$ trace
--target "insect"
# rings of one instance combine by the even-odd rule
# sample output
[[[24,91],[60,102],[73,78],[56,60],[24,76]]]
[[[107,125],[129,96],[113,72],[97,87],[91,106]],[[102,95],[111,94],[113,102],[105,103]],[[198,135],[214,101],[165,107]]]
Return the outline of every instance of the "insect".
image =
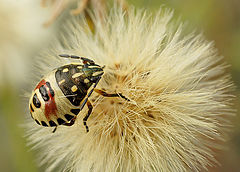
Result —
[[[92,112],[93,107],[89,99],[89,98],[94,91],[103,96],[108,97],[119,97],[129,101],[129,99],[124,96],[120,93],[110,94],[102,90],[96,88],[96,87],[103,75],[105,66],[101,67],[92,60],[87,58],[73,55],[61,54],[60,57],[76,59],[82,60],[82,63],[71,63],[60,67],[52,71],[43,78],[34,89],[30,98],[29,104],[30,114],[37,124],[47,127],[54,127],[53,134],[59,125],[72,126],[74,123],[79,113],[84,107],[87,103],[88,110],[87,114],[83,119],[83,123],[86,128],[87,133],[89,130],[87,121]]]

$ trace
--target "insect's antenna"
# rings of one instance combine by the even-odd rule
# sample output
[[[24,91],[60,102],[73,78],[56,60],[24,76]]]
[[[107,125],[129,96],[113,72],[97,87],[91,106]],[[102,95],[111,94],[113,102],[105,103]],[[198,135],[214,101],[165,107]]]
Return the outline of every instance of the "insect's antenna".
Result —
[[[96,64],[95,63],[93,60],[83,57],[81,57],[81,61],[82,60],[84,64],[88,63],[92,65]]]
[[[79,59],[84,60],[82,59],[83,57],[78,56],[74,55],[62,54],[58,55],[61,57],[68,58]]]
[[[83,64],[87,64],[88,63],[93,65],[94,64],[96,63],[94,61],[87,58],[74,55],[62,54],[58,55],[61,57],[68,58],[77,59],[81,59],[83,62]]]

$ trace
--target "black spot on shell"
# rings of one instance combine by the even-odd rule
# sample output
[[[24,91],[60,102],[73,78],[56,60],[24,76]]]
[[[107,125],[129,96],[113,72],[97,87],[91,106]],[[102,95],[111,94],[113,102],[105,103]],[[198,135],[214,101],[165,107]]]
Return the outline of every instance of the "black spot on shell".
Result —
[[[58,118],[57,121],[59,125],[63,124],[67,121],[64,121],[62,118]]]
[[[36,108],[40,108],[41,107],[41,103],[36,94],[36,92],[33,97],[33,103]]]
[[[41,121],[42,126],[44,126],[48,127],[48,125],[43,121]]]
[[[70,121],[74,116],[67,114],[64,115],[67,120]]]
[[[78,115],[78,114],[80,111],[80,109],[72,109],[70,110],[73,114]]]
[[[54,91],[51,86],[49,82],[46,82],[46,84],[50,91],[51,96],[54,97]]]
[[[50,119],[49,124],[51,127],[56,126],[57,126],[55,122],[51,120]]]
[[[48,101],[49,100],[49,96],[46,89],[44,85],[42,85],[39,89],[39,91],[44,101]]]
[[[41,125],[38,120],[35,119],[35,122],[39,125]]]

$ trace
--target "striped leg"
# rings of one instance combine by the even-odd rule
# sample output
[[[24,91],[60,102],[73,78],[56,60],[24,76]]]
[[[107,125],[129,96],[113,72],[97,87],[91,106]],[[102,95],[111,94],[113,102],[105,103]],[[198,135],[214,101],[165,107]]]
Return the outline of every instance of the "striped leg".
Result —
[[[83,122],[83,123],[86,128],[86,132],[89,132],[89,127],[88,127],[86,122],[87,122],[88,119],[92,112],[93,107],[90,101],[88,99],[87,103],[88,109],[89,109],[87,115],[84,117]]]
[[[131,101],[129,99],[124,96],[120,93],[111,94],[107,93],[106,92],[99,89],[94,89],[94,91],[103,96],[108,97],[120,97],[128,101]]]

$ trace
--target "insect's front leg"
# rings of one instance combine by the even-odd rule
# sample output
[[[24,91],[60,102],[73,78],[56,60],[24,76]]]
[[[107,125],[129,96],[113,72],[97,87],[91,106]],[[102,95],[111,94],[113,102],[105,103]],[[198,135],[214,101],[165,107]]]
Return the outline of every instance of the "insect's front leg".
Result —
[[[128,101],[131,101],[123,95],[121,94],[123,93],[117,93],[113,94],[107,93],[105,91],[98,89],[95,88],[94,91],[103,96],[108,97],[120,97]]]
[[[88,99],[87,103],[88,109],[89,109],[87,115],[84,117],[83,122],[83,123],[86,128],[86,132],[89,132],[89,127],[88,127],[86,122],[87,122],[88,119],[92,112],[93,107],[90,101]]]

